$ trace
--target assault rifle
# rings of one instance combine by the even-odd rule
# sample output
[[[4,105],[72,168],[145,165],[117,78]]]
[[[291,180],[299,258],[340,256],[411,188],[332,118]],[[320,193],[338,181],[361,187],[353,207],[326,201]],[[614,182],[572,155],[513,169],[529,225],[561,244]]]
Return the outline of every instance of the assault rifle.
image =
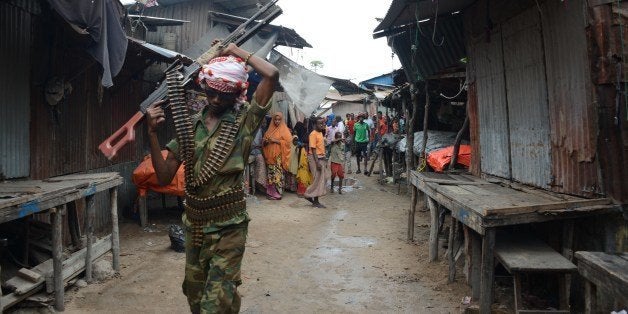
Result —
[[[218,55],[221,50],[231,43],[234,43],[239,46],[253,36],[262,27],[268,24],[282,13],[281,8],[277,7],[263,18],[257,21],[260,16],[270,10],[279,0],[272,0],[262,7],[252,16],[240,25],[224,39],[211,47],[194,62],[188,65],[183,66],[182,70],[183,80],[183,85],[189,84],[195,78],[202,65]],[[98,146],[99,150],[110,160],[115,157],[119,149],[135,139],[135,127],[143,118],[148,107],[154,102],[160,100],[165,99],[167,95],[167,86],[163,81],[157,89],[150,94],[140,105],[140,110],[119,129]],[[181,64],[183,60],[179,59],[168,67],[167,71]]]

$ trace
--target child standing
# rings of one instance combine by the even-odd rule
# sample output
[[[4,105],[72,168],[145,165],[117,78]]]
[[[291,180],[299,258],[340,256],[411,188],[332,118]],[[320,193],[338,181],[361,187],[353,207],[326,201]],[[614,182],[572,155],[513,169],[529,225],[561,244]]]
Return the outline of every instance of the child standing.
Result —
[[[344,171],[343,166],[345,159],[345,146],[343,138],[341,132],[337,132],[330,146],[330,154],[331,182],[331,193],[334,193],[334,181],[337,175],[339,178],[338,194],[342,194],[342,188],[344,176]]]

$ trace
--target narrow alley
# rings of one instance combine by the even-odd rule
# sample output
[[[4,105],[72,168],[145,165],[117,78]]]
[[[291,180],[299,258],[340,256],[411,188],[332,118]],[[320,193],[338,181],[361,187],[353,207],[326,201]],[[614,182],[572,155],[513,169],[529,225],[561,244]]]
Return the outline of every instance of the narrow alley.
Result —
[[[461,299],[470,293],[460,277],[454,284],[447,284],[447,266],[445,262],[429,263],[427,255],[428,215],[419,211],[415,243],[409,243],[405,239],[409,199],[402,186],[401,195],[397,195],[397,185],[378,185],[375,176],[353,175],[359,188],[346,191],[343,195],[329,194],[320,200],[329,208],[318,209],[311,207],[307,201],[287,192],[281,201],[270,201],[261,196],[247,198],[251,220],[242,271],[243,284],[239,289],[243,296],[242,313],[391,313],[460,313]],[[143,231],[135,222],[127,221],[121,223],[121,273],[118,277],[69,292],[66,308],[67,313],[109,313],[114,312],[175,313],[188,311],[188,306],[180,288],[184,266],[184,254],[171,251],[167,230],[168,224],[177,223],[180,213],[174,208],[163,210],[157,204],[150,212],[150,232]]]

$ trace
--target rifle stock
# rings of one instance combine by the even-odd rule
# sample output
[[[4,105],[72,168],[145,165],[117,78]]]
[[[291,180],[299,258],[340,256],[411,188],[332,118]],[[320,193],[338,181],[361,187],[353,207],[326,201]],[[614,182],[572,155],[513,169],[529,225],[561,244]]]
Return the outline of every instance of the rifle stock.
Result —
[[[255,21],[259,16],[269,10],[279,0],[271,0],[246,21],[241,24],[238,28],[227,36],[223,41],[216,44],[211,47],[204,53],[191,65],[183,67],[183,74],[184,78],[183,85],[185,85],[192,81],[196,74],[200,69],[202,64],[206,63],[211,59],[218,56],[219,52],[230,43],[234,43],[240,45],[250,38],[263,26],[268,24],[283,12],[278,7],[259,22]],[[116,156],[118,151],[127,144],[135,140],[135,127],[143,118],[148,107],[154,102],[160,100],[165,99],[167,94],[167,87],[164,81],[140,104],[140,110],[120,128],[99,145],[98,147],[105,157],[111,160]],[[178,64],[182,60],[176,60],[169,68]],[[254,26],[247,30],[247,27],[254,22],[258,22]]]

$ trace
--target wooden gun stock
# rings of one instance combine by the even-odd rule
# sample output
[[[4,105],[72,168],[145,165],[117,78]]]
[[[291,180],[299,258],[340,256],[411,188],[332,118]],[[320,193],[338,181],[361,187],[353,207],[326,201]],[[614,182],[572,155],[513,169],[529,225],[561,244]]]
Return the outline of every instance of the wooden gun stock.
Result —
[[[145,115],[142,111],[138,111],[135,115],[113,134],[98,146],[99,150],[111,161],[116,155],[119,149],[128,143],[134,141],[135,137],[135,128],[138,123],[143,119]]]

